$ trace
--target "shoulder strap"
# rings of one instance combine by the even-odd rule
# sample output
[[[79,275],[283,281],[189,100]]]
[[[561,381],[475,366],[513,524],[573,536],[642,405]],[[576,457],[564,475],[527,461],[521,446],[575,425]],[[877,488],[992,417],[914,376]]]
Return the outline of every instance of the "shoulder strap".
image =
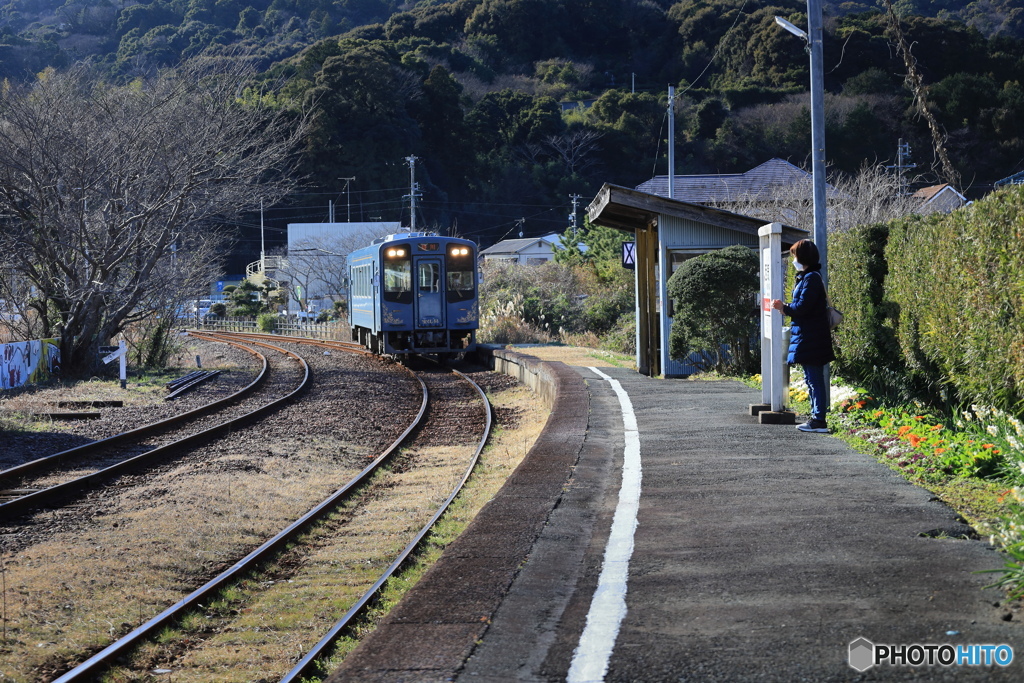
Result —
[[[826,307],[831,308],[832,306],[831,301],[826,287],[825,289]],[[821,281],[824,289],[824,282],[822,277],[820,271],[812,271],[808,274],[814,274],[818,275]]]

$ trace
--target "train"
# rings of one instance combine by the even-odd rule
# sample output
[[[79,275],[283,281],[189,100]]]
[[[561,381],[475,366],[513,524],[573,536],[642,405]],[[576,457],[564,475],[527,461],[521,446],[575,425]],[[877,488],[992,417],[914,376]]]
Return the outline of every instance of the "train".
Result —
[[[378,355],[430,354],[447,358],[476,349],[476,334],[479,324],[477,246],[469,240],[422,232],[408,232],[389,235],[349,254],[347,258],[349,289],[349,317],[352,339]]]

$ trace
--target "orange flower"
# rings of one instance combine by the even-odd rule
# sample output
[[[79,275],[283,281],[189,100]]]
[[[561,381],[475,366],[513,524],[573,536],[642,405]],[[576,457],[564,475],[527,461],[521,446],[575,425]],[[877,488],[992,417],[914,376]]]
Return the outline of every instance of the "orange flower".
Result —
[[[884,411],[883,410],[879,410],[874,413],[874,418],[878,418],[884,415]]]
[[[931,427],[931,431],[939,431],[943,429],[944,429],[944,425],[940,424],[938,424]]]
[[[947,448],[943,448],[939,447],[941,448],[935,448],[934,451],[934,455],[940,455],[945,452],[946,452]]]
[[[991,443],[985,443],[987,444],[982,444],[981,448],[986,450],[995,448],[995,445]]]
[[[866,405],[866,401],[862,400],[856,402],[855,405],[858,409],[862,409]]]
[[[909,426],[901,426],[898,430],[898,436],[902,437],[913,428]]]
[[[922,420],[925,419],[926,416],[922,415],[917,415],[919,416],[914,416],[914,419],[918,420]]]
[[[923,438],[917,435],[911,434],[908,438],[911,446],[915,448],[920,444]]]

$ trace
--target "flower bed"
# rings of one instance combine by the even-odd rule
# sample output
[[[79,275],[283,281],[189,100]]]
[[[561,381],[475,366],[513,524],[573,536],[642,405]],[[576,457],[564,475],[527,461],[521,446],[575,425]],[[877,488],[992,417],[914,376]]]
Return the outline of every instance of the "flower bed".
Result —
[[[1014,416],[976,404],[949,419],[905,407],[884,406],[863,392],[846,388],[833,403],[833,413],[830,423],[839,436],[872,454],[908,479],[928,488],[971,520],[979,531],[989,535],[991,543],[1008,555],[1001,577],[994,585],[1007,589],[1011,598],[1024,598],[1024,424]],[[960,492],[966,489],[971,492],[961,499]]]

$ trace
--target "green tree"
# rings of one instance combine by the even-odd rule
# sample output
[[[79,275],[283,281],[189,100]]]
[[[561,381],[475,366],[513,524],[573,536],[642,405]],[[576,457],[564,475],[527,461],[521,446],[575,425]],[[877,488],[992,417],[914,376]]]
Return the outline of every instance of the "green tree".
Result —
[[[723,372],[752,373],[760,367],[759,346],[754,343],[758,336],[758,317],[753,303],[759,290],[759,257],[748,247],[735,245],[687,260],[668,280],[668,292],[674,303],[674,315],[669,341],[670,356],[674,359],[685,359],[692,354],[699,354],[698,365]]]

